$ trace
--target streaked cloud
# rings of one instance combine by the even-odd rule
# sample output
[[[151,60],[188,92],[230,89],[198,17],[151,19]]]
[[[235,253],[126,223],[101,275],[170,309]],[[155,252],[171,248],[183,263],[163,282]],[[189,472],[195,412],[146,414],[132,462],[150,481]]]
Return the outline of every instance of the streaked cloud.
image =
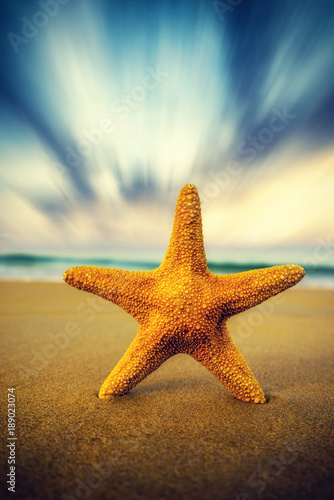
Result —
[[[230,175],[226,183],[204,201],[205,236],[209,245],[312,245],[318,236],[329,232],[334,207],[330,190],[334,180],[332,140],[334,121],[328,110],[334,105],[333,85],[334,61],[332,56],[334,9],[330,2],[244,2],[221,21],[210,2],[126,2],[69,2],[26,44],[22,44],[16,54],[8,40],[3,59],[0,97],[3,111],[0,119],[1,139],[1,233],[7,233],[7,250],[86,248],[117,248],[128,245],[164,246],[168,240],[176,197],[183,184],[194,181],[205,198],[207,186],[233,161],[238,167],[238,175]],[[7,15],[1,20],[5,32],[20,32],[22,15],[32,20],[37,8],[35,3],[7,3]],[[284,110],[295,116],[279,131],[271,132],[270,125],[277,110]],[[256,154],[245,154],[247,148],[253,148]],[[255,137],[260,146],[251,145]]]

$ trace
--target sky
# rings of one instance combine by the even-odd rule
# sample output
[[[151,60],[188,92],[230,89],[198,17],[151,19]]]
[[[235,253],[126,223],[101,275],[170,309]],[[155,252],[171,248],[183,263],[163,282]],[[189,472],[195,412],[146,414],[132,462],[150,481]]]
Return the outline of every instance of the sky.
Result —
[[[334,5],[332,1],[285,0],[167,1],[6,0],[1,2],[0,153],[0,253],[35,252],[44,254],[98,252],[111,255],[116,251],[167,248],[178,193],[185,183],[195,183],[201,196],[205,244],[210,249],[259,248],[315,248],[321,241],[334,242],[333,225],[334,203]]]

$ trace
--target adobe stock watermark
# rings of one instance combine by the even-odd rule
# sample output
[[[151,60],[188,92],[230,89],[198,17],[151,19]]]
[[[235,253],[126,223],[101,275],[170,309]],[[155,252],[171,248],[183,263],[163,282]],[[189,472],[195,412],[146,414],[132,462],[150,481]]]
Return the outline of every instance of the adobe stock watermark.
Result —
[[[40,0],[37,2],[41,10],[36,11],[29,20],[25,15],[21,19],[22,23],[21,34],[19,34],[12,32],[7,33],[7,37],[15,53],[18,54],[21,44],[26,45],[32,39],[36,37],[40,29],[44,28],[48,23],[50,19],[55,17],[58,14],[60,6],[68,4],[70,0]]]
[[[305,258],[301,264],[307,268],[316,269],[319,265],[319,264],[324,262],[329,259],[329,257],[333,254],[334,250],[334,242],[332,234],[328,234],[326,238],[320,237],[317,238],[317,245],[313,251],[313,255]]]
[[[236,7],[243,3],[245,1],[243,0],[226,0],[225,2],[218,0],[213,0],[212,4],[221,22],[222,20],[223,22],[225,13],[229,13],[234,11]]]
[[[278,456],[267,461],[265,465],[261,467],[257,467],[247,480],[247,486],[250,490],[249,494],[245,492],[241,492],[236,496],[236,500],[248,500],[254,497],[254,493],[258,496],[262,494],[266,490],[267,486],[274,482],[287,468],[289,466],[295,462],[299,455],[299,451],[294,443],[285,447]]]
[[[74,491],[75,496],[64,493],[61,497],[62,500],[85,500],[91,497],[92,493],[101,486],[106,479],[112,474],[113,468],[112,463],[102,463],[98,464],[93,464],[94,470],[92,471],[84,478],[77,477],[75,480],[76,484],[75,493]]]
[[[66,172],[71,172],[83,163],[83,158],[89,156],[92,152],[94,148],[102,144],[105,134],[110,134],[115,128],[110,119],[105,118],[99,121],[98,127],[90,130],[82,130],[81,133],[82,138],[76,143],[75,147],[68,145],[65,148],[66,154],[65,152],[64,164],[56,161],[52,161],[52,166],[56,168],[58,174],[61,176]]]
[[[106,134],[109,134],[115,130],[115,125],[114,121],[116,117],[123,121],[127,119],[132,110],[136,109],[146,98],[148,93],[156,89],[165,79],[169,77],[169,72],[162,71],[158,65],[154,68],[147,66],[145,68],[145,73],[140,84],[133,87],[129,94],[124,94],[113,102],[111,106],[111,112],[113,115],[113,119],[108,116],[99,121],[98,127],[90,130],[81,130],[81,138],[74,147],[68,145],[65,147],[64,164],[53,160],[52,164],[61,176],[66,172],[70,172],[82,165],[84,157],[90,155],[95,148],[101,145]]]
[[[317,244],[313,250],[313,254],[307,257],[302,260],[301,264],[305,269],[306,275],[313,270],[317,269],[321,263],[323,263],[327,260],[333,255],[334,251],[334,242],[332,234],[327,234],[326,239],[322,237],[317,237]],[[293,288],[299,288],[302,284],[302,280]]]
[[[255,329],[262,325],[265,320],[274,314],[277,305],[283,304],[286,300],[286,295],[280,293],[263,302],[259,307],[252,310],[246,316],[246,317],[238,315],[236,316],[236,320],[238,323],[235,334],[233,334],[233,339],[240,343],[244,342],[247,339],[252,335]]]
[[[237,148],[239,156],[246,156],[245,161],[249,163],[253,162],[257,157],[259,153],[263,152],[268,145],[273,142],[276,135],[282,133],[285,129],[297,115],[288,112],[286,104],[280,109],[276,107],[272,110],[273,116],[271,117],[267,126],[260,129],[256,135],[248,135],[247,139],[241,142]],[[230,161],[225,168],[218,172],[214,173],[210,172],[209,175],[213,181],[207,183],[200,192],[200,195],[202,207],[205,207],[208,202],[217,196],[221,191],[227,187],[233,177],[240,175],[242,171],[239,161]]]
[[[204,208],[208,205],[209,201],[216,197],[229,184],[232,177],[238,177],[241,173],[241,168],[239,162],[235,161],[230,161],[224,168],[218,172],[209,172],[209,176],[213,181],[206,183],[203,189],[199,190],[199,194],[201,202],[201,207]]]
[[[41,371],[53,360],[69,345],[70,339],[78,336],[82,331],[79,325],[76,321],[68,321],[62,330],[57,332],[49,332],[48,335],[50,342],[46,343],[40,350],[34,349],[31,350],[32,358],[24,364],[21,363],[17,365],[19,371],[19,375],[22,379],[35,376]],[[96,317],[96,313],[101,311],[105,308],[98,302],[98,298],[89,296],[86,300],[78,305],[77,310],[78,316],[85,318],[85,322],[88,324],[92,322]]]
[[[267,127],[262,127],[255,136],[249,135],[246,140],[241,143],[238,148],[238,153],[241,155],[248,155],[245,160],[248,162],[254,161],[258,154],[264,150],[268,144],[272,143],[276,134],[280,133],[289,125],[291,121],[295,119],[297,115],[289,113],[287,110],[287,106],[285,104],[280,111],[277,107],[273,109],[273,115],[269,122]]]

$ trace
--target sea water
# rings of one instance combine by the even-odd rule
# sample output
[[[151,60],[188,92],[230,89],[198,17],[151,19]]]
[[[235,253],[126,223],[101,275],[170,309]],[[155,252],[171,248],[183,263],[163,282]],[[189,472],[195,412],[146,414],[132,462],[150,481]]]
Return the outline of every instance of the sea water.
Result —
[[[165,250],[137,249],[132,252],[115,251],[110,257],[99,254],[69,256],[65,254],[61,255],[25,253],[0,254],[0,279],[5,280],[44,281],[61,281],[64,272],[68,269],[75,266],[96,266],[129,270],[148,271],[157,268],[160,264],[164,256]],[[215,249],[207,250],[208,269],[215,274],[231,274],[283,264],[297,264],[304,267],[306,274],[301,283],[303,287],[318,288],[334,288],[334,250],[326,249],[290,249],[264,249]]]

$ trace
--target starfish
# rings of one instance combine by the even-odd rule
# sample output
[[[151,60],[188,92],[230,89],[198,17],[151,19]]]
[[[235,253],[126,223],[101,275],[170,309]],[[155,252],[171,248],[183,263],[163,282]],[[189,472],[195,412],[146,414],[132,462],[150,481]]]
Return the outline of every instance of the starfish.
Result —
[[[73,287],[93,293],[118,305],[136,319],[139,324],[139,331],[126,352],[105,381],[99,392],[99,398],[111,399],[125,394],[154,371],[169,358],[179,353],[186,353],[206,367],[230,392],[233,396],[245,402],[266,403],[266,398],[259,384],[234,343],[227,329],[226,323],[229,318],[258,304],[298,283],[305,275],[304,269],[297,265],[281,265],[229,275],[216,275],[208,271],[203,239],[200,201],[198,191],[194,185],[188,184],[181,189],[177,202],[172,234],[164,260],[157,269],[150,271],[132,271],[86,266],[74,267],[64,273],[64,280]]]

